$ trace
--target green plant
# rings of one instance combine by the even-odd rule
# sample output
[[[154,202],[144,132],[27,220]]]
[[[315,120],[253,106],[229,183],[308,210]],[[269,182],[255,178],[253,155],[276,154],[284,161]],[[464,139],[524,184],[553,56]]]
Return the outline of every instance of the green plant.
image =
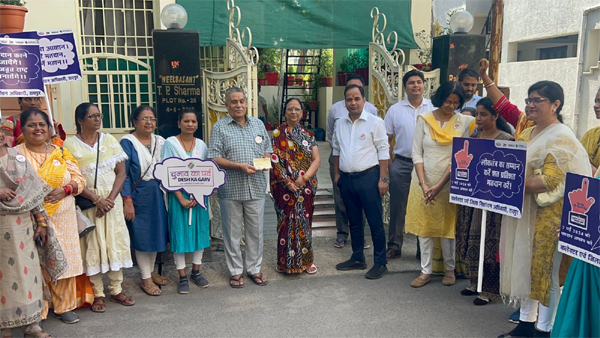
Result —
[[[25,6],[26,2],[21,0],[0,0],[0,5],[12,5],[21,6]]]
[[[325,49],[321,50],[321,55],[319,61],[319,75],[322,77],[332,77],[333,75],[333,53],[331,49]]]
[[[264,72],[278,72],[281,64],[281,59],[280,50],[276,49],[268,48],[259,48],[259,59],[258,68]]]
[[[422,64],[427,64],[431,62],[432,57],[431,38],[429,34],[427,34],[425,30],[423,30],[414,34],[421,41],[422,45],[417,51],[417,55],[420,60]]]
[[[258,70],[257,77],[260,78],[265,78],[265,74],[264,70],[259,68]]]
[[[348,72],[347,56],[346,58],[345,55],[342,59],[342,62],[340,64],[340,68],[342,72]]]
[[[268,111],[267,122],[270,121],[279,122],[279,108],[278,110],[279,105],[275,97],[272,98],[272,103],[267,107]]]
[[[362,68],[368,67],[368,53],[364,50],[360,50],[348,56],[346,60],[348,72],[355,72],[357,69]]]

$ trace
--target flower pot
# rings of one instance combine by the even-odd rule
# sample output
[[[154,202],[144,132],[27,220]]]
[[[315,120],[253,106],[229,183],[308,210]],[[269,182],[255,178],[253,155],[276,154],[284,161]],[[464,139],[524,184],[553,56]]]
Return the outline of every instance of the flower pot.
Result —
[[[344,86],[346,85],[348,73],[346,72],[338,72],[337,74],[338,82],[338,86]]]
[[[296,85],[298,86],[302,86],[303,84],[304,79],[301,77],[296,77],[295,80]]]
[[[287,76],[287,83],[288,87],[291,86],[295,85],[294,84],[294,76]]]
[[[268,85],[275,86],[277,85],[277,82],[279,73],[277,72],[265,72],[265,74],[267,82]]]
[[[321,78],[322,86],[327,87],[332,87],[333,85],[333,77],[323,77]]]
[[[11,5],[0,5],[0,33],[18,33],[23,31],[25,19],[25,15],[28,11],[26,7],[21,6]]]
[[[305,119],[303,120],[307,119],[308,113],[308,111],[307,110],[303,110],[303,115],[302,119]]]
[[[319,102],[317,101],[308,101],[309,107],[310,110],[312,111],[317,110]]]
[[[266,82],[266,78],[264,77],[262,78],[258,78],[258,82],[261,86],[265,86]]]
[[[368,85],[369,81],[369,68],[367,67],[363,67],[365,68],[360,68],[356,69],[356,74],[357,74],[362,77],[365,81],[365,86]]]

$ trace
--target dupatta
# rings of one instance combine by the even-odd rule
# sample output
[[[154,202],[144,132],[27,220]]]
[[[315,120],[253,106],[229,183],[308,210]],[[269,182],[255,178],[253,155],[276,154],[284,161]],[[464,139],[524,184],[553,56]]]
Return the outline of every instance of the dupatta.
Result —
[[[532,249],[538,208],[542,207],[535,200],[545,201],[543,206],[548,206],[563,198],[564,194],[564,182],[568,172],[584,175],[591,175],[591,169],[586,151],[579,142],[570,128],[561,123],[549,126],[532,139],[528,140],[525,178],[530,178],[536,174],[543,174],[541,171],[548,155],[553,156],[558,167],[564,174],[563,182],[557,189],[544,193],[537,194],[525,193],[522,218],[503,217],[502,226],[500,252],[501,261],[500,284],[500,292],[503,298],[510,303],[517,303],[529,297],[531,290]],[[523,131],[523,135],[529,138],[532,128]]]
[[[461,124],[468,123],[467,121],[460,121],[463,119],[461,113],[455,113],[442,129],[431,111],[417,116],[417,119],[421,118],[430,126],[431,136],[432,140],[436,141],[439,145],[451,145],[454,137],[461,137],[464,133],[465,127]],[[469,130],[469,135],[472,135],[475,127],[475,119],[472,119],[468,126]]]

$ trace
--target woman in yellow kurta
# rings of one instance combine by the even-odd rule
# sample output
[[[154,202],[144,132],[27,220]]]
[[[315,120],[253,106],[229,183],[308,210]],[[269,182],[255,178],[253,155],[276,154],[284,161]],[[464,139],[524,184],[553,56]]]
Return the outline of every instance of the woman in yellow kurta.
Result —
[[[528,142],[527,155],[525,193],[522,219],[507,217],[503,219],[500,254],[501,268],[500,294],[512,302],[520,302],[521,308],[519,325],[505,336],[548,337],[552,327],[553,318],[560,294],[559,281],[559,271],[562,255],[557,250],[557,231],[560,227],[563,204],[564,186],[567,171],[583,175],[592,175],[586,151],[578,141],[570,128],[562,124],[560,113],[564,100],[563,91],[559,84],[549,81],[541,81],[530,87],[526,107],[527,118],[534,121],[536,125],[523,131],[516,141]],[[537,318],[537,331],[534,326]]]
[[[464,93],[460,84],[456,82],[446,82],[441,85],[432,99],[433,105],[440,108],[418,116],[414,134],[413,143],[412,157],[415,168],[413,172],[408,202],[406,221],[406,232],[419,236],[419,242],[421,253],[421,275],[411,282],[411,287],[422,287],[431,280],[434,244],[434,238],[440,238],[446,271],[442,283],[446,285],[453,285],[455,281],[454,271],[455,265],[455,249],[456,205],[449,203],[449,185],[452,148],[452,141],[454,137],[469,137],[473,131],[475,124],[473,117],[454,112],[461,108],[464,102]]]
[[[81,192],[85,186],[85,180],[70,152],[47,142],[50,129],[48,116],[40,110],[32,109],[21,114],[21,127],[25,142],[16,147],[17,151],[25,155],[32,167],[50,186],[53,190],[45,199],[44,205],[48,214],[51,218],[51,222],[68,264],[68,269],[56,282],[52,282],[46,272],[44,276],[52,297],[52,304],[44,303],[43,319],[47,314],[49,304],[53,309],[57,317],[67,323],[74,323],[80,320],[78,315],[71,311],[84,304],[79,303],[77,295],[77,276],[83,274],[83,264],[81,254],[78,231],[74,196]],[[93,299],[87,299],[90,305]]]
[[[589,161],[592,166],[592,172],[596,172],[600,166],[600,127],[596,127],[587,131],[583,136],[581,142],[586,150],[589,157]],[[600,90],[598,90],[594,99],[594,103],[593,108],[597,119],[600,119]]]

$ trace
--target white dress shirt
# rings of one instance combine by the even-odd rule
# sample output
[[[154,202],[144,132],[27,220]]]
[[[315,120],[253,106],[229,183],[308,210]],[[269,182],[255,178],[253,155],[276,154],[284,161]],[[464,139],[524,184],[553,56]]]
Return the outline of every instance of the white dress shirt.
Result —
[[[482,97],[475,94],[474,94],[471,99],[463,104],[463,108],[468,107],[476,108],[476,105],[477,103]]]
[[[333,139],[332,152],[333,156],[339,156],[339,167],[341,172],[352,173],[360,172],[379,164],[379,160],[389,160],[389,146],[385,129],[384,121],[380,118],[371,114],[363,110],[359,118],[352,122],[349,116],[337,120]]]
[[[332,145],[333,136],[335,129],[335,125],[337,120],[344,117],[347,117],[349,113],[345,105],[345,101],[343,100],[337,102],[331,106],[327,118],[327,139],[331,147]],[[377,116],[377,109],[372,103],[366,102],[363,110],[365,110],[373,115]]]
[[[435,108],[429,99],[424,98],[418,107],[413,107],[407,99],[405,99],[391,106],[384,119],[386,131],[388,135],[395,135],[394,153],[407,158],[411,158],[412,154],[412,145],[413,139],[417,116],[425,112],[434,110]]]

